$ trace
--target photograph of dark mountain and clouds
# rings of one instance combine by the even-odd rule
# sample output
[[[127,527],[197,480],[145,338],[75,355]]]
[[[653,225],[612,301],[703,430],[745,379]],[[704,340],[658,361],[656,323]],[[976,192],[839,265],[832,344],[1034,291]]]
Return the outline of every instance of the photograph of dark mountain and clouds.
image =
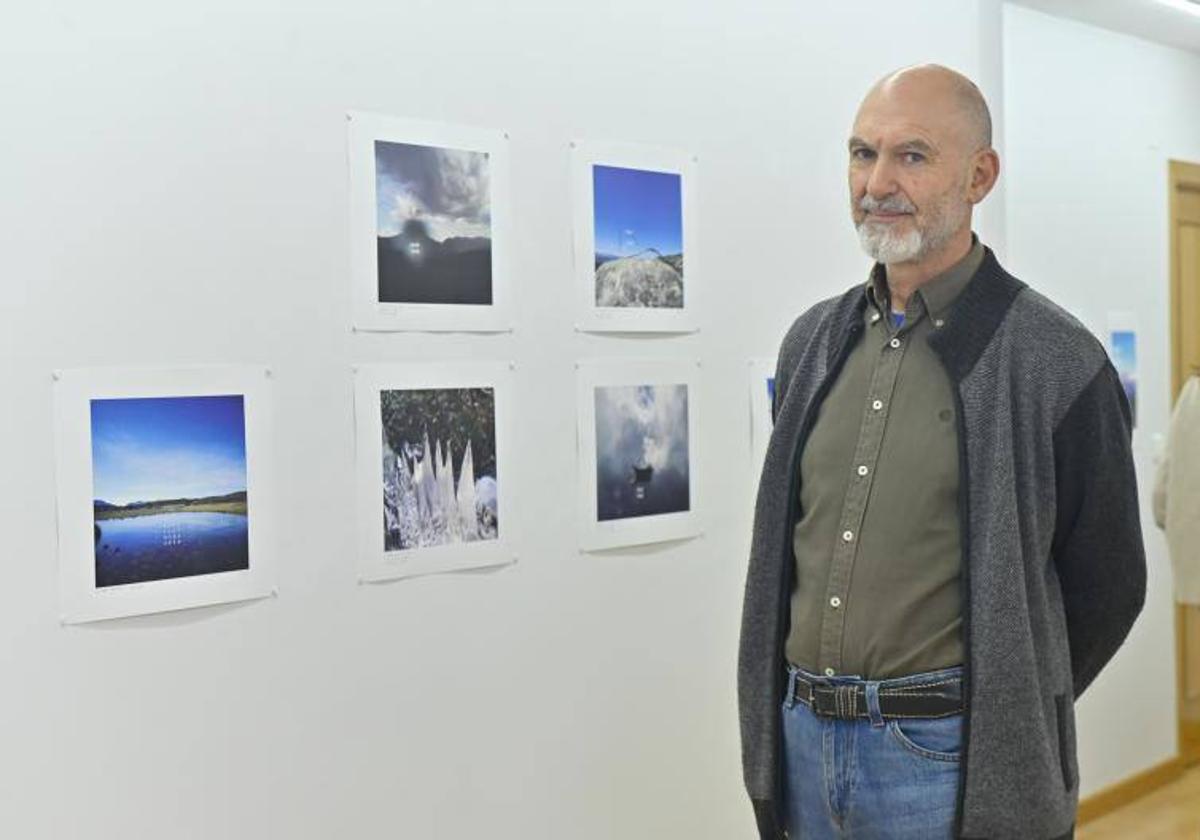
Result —
[[[374,144],[375,156],[378,299],[379,303],[489,305],[493,303],[492,251],[488,153],[376,140]]]

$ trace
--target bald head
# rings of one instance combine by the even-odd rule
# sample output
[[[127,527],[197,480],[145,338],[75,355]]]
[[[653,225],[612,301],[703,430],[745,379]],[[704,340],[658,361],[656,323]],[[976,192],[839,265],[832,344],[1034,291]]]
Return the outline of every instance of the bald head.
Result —
[[[897,70],[881,79],[869,90],[860,107],[859,115],[870,106],[894,110],[911,110],[915,116],[933,113],[942,120],[953,122],[953,130],[966,145],[964,152],[969,154],[980,149],[990,148],[992,144],[992,123],[989,108],[980,90],[969,78],[949,68],[935,64],[923,64]]]

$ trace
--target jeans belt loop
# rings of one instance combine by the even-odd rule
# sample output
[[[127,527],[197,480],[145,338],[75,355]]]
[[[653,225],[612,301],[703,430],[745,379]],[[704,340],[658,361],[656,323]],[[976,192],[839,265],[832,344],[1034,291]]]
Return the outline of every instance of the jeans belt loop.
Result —
[[[882,713],[879,700],[879,681],[872,680],[867,682],[864,688],[864,698],[868,717],[873,728],[883,727],[885,722]]]

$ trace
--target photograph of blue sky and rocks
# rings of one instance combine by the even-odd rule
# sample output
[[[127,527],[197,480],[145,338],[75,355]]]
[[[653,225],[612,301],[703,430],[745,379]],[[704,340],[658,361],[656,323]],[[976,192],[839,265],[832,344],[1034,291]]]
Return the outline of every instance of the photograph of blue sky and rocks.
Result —
[[[680,174],[598,165],[593,165],[593,201],[596,305],[603,307],[637,307],[681,309],[684,304],[682,193]]]
[[[378,293],[379,303],[394,303],[491,305],[493,299],[489,167],[487,153],[375,140]]]
[[[498,538],[499,531],[494,389],[488,388],[382,390],[380,397],[382,421],[383,523],[386,552]]]
[[[93,399],[90,404],[93,484],[93,534],[95,549],[95,586],[104,587],[249,569],[247,473],[244,398],[240,395],[210,396]]]
[[[688,511],[690,506],[688,427],[688,390],[685,384],[668,385],[604,386],[595,388],[595,412],[597,479],[597,519],[601,521]]]

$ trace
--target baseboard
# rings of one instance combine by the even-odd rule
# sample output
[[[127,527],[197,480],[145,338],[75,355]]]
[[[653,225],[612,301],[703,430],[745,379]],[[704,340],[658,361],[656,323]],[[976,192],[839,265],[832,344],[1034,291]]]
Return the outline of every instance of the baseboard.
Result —
[[[1077,825],[1096,819],[1138,799],[1159,788],[1180,778],[1184,770],[1183,762],[1178,755],[1107,787],[1081,800],[1077,812]]]

